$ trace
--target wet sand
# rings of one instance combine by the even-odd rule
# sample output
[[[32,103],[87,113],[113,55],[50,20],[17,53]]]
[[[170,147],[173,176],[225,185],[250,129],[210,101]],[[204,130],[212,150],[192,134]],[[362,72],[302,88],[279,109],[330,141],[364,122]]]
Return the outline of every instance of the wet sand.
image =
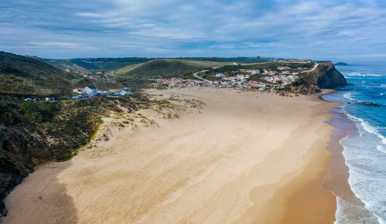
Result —
[[[4,220],[6,224],[37,223],[41,224],[68,223],[94,224],[147,223],[246,223],[325,224],[334,222],[336,199],[327,186],[326,180],[331,154],[328,149],[333,127],[327,124],[331,115],[330,110],[334,105],[322,101],[315,97],[299,97],[295,98],[218,89],[185,89],[164,91],[160,93],[198,98],[207,104],[202,113],[182,114],[178,120],[158,120],[159,127],[143,128],[134,132],[123,129],[110,141],[108,151],[96,157],[85,151],[70,161],[62,163],[51,163],[40,168],[29,177],[10,194],[6,201],[9,211],[8,217]]]

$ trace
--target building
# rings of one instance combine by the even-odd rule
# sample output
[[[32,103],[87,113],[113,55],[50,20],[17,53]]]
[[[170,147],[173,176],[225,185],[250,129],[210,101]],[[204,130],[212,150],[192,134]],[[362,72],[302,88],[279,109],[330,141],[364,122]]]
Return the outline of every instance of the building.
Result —
[[[224,78],[225,76],[225,74],[223,73],[218,73],[214,76],[217,78]]]
[[[97,90],[93,88],[87,87],[85,87],[82,91],[82,95],[85,95],[90,97],[97,96],[98,94]]]

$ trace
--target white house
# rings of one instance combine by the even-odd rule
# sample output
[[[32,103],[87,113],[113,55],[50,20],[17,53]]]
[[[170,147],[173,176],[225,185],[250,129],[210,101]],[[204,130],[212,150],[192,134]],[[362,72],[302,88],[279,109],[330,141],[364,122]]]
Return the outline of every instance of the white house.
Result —
[[[90,97],[95,96],[98,94],[96,89],[91,88],[89,87],[85,87],[82,92],[82,94],[86,95]]]
[[[217,78],[224,78],[225,77],[224,73],[218,73],[214,76]]]

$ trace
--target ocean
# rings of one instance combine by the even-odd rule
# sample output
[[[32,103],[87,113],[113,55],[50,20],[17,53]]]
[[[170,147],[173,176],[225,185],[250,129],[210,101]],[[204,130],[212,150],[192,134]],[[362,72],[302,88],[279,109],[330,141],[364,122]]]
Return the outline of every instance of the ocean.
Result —
[[[336,224],[386,224],[386,65],[378,64],[366,64],[365,63],[346,66],[338,66],[337,69],[342,72],[348,81],[349,85],[331,94],[324,96],[325,100],[340,102],[339,112],[345,114],[347,118],[354,122],[356,129],[353,133],[341,140],[340,143],[343,148],[343,154],[349,173],[349,185],[356,196],[363,204],[363,206],[354,205],[346,201],[341,198],[337,198],[338,206],[336,214]]]

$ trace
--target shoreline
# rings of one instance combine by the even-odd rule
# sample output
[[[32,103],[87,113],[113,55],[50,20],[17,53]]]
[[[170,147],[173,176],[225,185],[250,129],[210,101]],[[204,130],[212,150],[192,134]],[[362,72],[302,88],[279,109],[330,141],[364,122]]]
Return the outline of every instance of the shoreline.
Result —
[[[301,224],[318,223],[322,224],[331,223],[335,220],[336,198],[329,188],[331,168],[334,160],[334,150],[329,149],[335,128],[326,123],[332,118],[331,110],[334,106],[330,103],[323,102],[317,97],[282,97],[265,94],[257,94],[224,90],[200,89],[200,92],[185,90],[168,91],[172,94],[190,95],[203,100],[209,106],[198,114],[184,115],[179,119],[170,121],[160,120],[160,127],[147,129],[128,134],[125,130],[117,134],[109,145],[113,150],[95,158],[91,158],[84,153],[65,163],[53,163],[38,169],[11,193],[7,200],[10,213],[3,224],[19,223],[28,220],[34,223],[153,223],[162,220],[172,223],[272,223]]]
[[[336,104],[330,111],[331,115],[330,119],[326,122],[333,128],[331,135],[331,139],[329,145],[328,150],[331,154],[331,158],[329,162],[329,167],[326,173],[326,183],[328,187],[332,190],[336,197],[341,197],[349,201],[356,202],[360,201],[356,197],[351,188],[348,181],[349,175],[349,169],[345,161],[343,153],[343,147],[340,142],[345,138],[351,135],[356,129],[355,125],[352,121],[348,119],[346,115],[339,110],[343,103],[328,100],[323,97],[335,92],[335,90],[327,91],[320,94],[319,99],[325,102]]]
[[[341,223],[351,222],[357,220],[361,220],[367,223],[379,223],[374,218],[370,211],[366,207],[365,203],[356,195],[350,184],[350,169],[344,154],[344,147],[343,143],[346,139],[359,134],[359,131],[356,123],[342,110],[343,102],[335,101],[331,101],[324,99],[322,99],[328,102],[333,102],[339,105],[330,112],[334,115],[329,122],[334,129],[331,144],[330,150],[333,156],[330,162],[330,169],[328,175],[328,184],[330,189],[336,194],[337,202],[337,209],[336,213],[337,223],[343,222]]]

